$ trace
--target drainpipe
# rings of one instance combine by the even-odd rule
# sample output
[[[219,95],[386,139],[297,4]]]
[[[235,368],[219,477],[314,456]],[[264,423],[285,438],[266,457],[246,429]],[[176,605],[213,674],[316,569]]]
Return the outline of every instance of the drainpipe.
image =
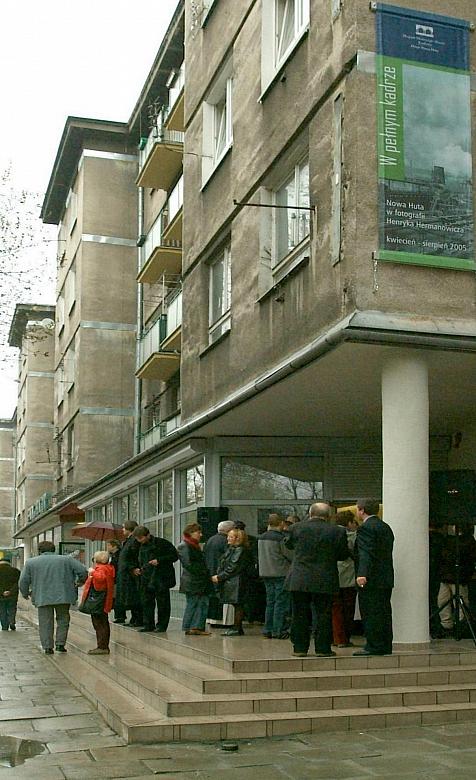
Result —
[[[134,423],[135,432],[134,439],[134,455],[140,453],[141,427],[142,380],[136,377],[135,382],[135,395],[134,408],[135,412]],[[138,188],[138,256],[137,260],[138,268],[138,274],[140,271],[140,263],[142,239],[144,228],[144,189],[141,187]],[[138,357],[140,341],[143,327],[143,285],[138,282],[137,299],[137,320],[136,343],[136,366]]]

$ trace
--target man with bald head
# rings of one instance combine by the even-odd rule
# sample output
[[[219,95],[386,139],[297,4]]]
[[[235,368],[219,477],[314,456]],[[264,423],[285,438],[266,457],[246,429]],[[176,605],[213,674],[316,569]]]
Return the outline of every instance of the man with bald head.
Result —
[[[349,555],[345,528],[330,524],[331,508],[327,503],[320,502],[311,505],[308,518],[290,528],[286,546],[294,550],[294,556],[286,583],[287,588],[291,593],[293,612],[291,634],[295,656],[306,657],[310,646],[313,605],[316,613],[315,652],[318,657],[325,657],[336,655],[331,651],[332,635],[332,596],[339,588],[337,561],[346,559]]]

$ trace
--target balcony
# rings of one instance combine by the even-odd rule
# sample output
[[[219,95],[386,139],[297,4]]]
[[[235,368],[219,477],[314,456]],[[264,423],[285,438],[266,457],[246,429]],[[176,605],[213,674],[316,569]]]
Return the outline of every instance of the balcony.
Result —
[[[180,366],[181,327],[182,315],[182,296],[181,292],[175,294],[167,303],[167,314],[162,314],[156,321],[143,335],[139,343],[137,377],[141,379],[153,379],[167,382],[176,372]]]
[[[182,167],[184,133],[166,128],[164,122],[163,113],[157,117],[156,123],[139,154],[139,175],[136,181],[138,186],[165,190],[169,190],[180,174]]]
[[[180,291],[170,302],[168,305],[166,319],[166,336],[159,346],[163,350],[176,350],[180,351],[181,347],[181,335],[182,313],[182,292]]]
[[[163,221],[162,225],[163,231],[163,240],[165,243],[182,242],[183,218],[182,220],[183,210],[183,174],[170,193],[166,206],[163,212]]]
[[[184,63],[183,63],[178,71],[173,71],[167,84],[169,88],[169,104],[167,116],[165,123],[168,130],[184,131],[184,92],[185,74]]]
[[[182,267],[182,215],[183,193],[183,177],[181,177],[173,189],[167,202],[155,221],[145,240],[140,252],[140,271],[137,278],[140,283],[154,284],[164,275],[180,275]]]
[[[180,426],[180,414],[171,419],[154,426],[142,434],[140,438],[140,451],[142,452],[157,444],[169,435]]]

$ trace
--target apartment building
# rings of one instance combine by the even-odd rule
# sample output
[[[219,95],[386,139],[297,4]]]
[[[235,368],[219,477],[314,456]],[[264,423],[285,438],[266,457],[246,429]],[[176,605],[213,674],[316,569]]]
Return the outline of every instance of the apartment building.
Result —
[[[50,418],[54,437],[53,454],[54,483],[51,506],[18,530],[17,534],[34,546],[40,539],[52,536],[66,542],[69,538],[65,532],[85,515],[69,497],[133,455],[134,423],[136,316],[136,279],[137,203],[135,181],[137,162],[136,149],[130,149],[126,124],[68,117],[42,208],[43,222],[58,225],[58,258],[55,337],[53,350],[54,394]]]
[[[452,468],[474,474],[476,431],[473,392],[476,371],[475,286],[470,73],[475,70],[476,55],[469,30],[476,20],[469,0],[402,0],[398,8],[364,0],[239,0],[204,0],[179,4],[127,127],[128,139],[139,147],[137,186],[139,265],[139,342],[136,368],[136,454],[72,496],[87,517],[134,518],[177,544],[184,524],[197,517],[211,526],[220,514],[244,520],[251,534],[260,530],[270,510],[304,515],[310,502],[322,498],[342,506],[365,494],[381,497],[396,538],[395,640],[406,646],[427,642],[428,474]],[[422,112],[421,94],[432,95],[428,113]],[[181,595],[174,594],[174,611],[180,615]]]
[[[16,413],[15,452],[15,486],[16,494],[14,531],[20,529],[51,506],[55,484],[54,479],[56,455],[53,418],[54,376],[55,306],[17,304],[12,320],[9,335],[9,346],[18,348],[18,399]]]
[[[14,467],[15,461],[15,444],[16,422],[15,417],[8,419],[4,418],[0,419],[0,550],[11,549],[14,529],[15,481]]]

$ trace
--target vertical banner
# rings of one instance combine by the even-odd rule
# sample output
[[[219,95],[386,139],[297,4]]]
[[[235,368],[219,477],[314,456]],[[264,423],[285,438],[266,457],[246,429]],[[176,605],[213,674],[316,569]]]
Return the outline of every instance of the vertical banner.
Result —
[[[378,176],[379,180],[379,260],[474,271],[474,222],[469,58],[469,22],[457,19],[379,3],[376,5],[377,23]]]

